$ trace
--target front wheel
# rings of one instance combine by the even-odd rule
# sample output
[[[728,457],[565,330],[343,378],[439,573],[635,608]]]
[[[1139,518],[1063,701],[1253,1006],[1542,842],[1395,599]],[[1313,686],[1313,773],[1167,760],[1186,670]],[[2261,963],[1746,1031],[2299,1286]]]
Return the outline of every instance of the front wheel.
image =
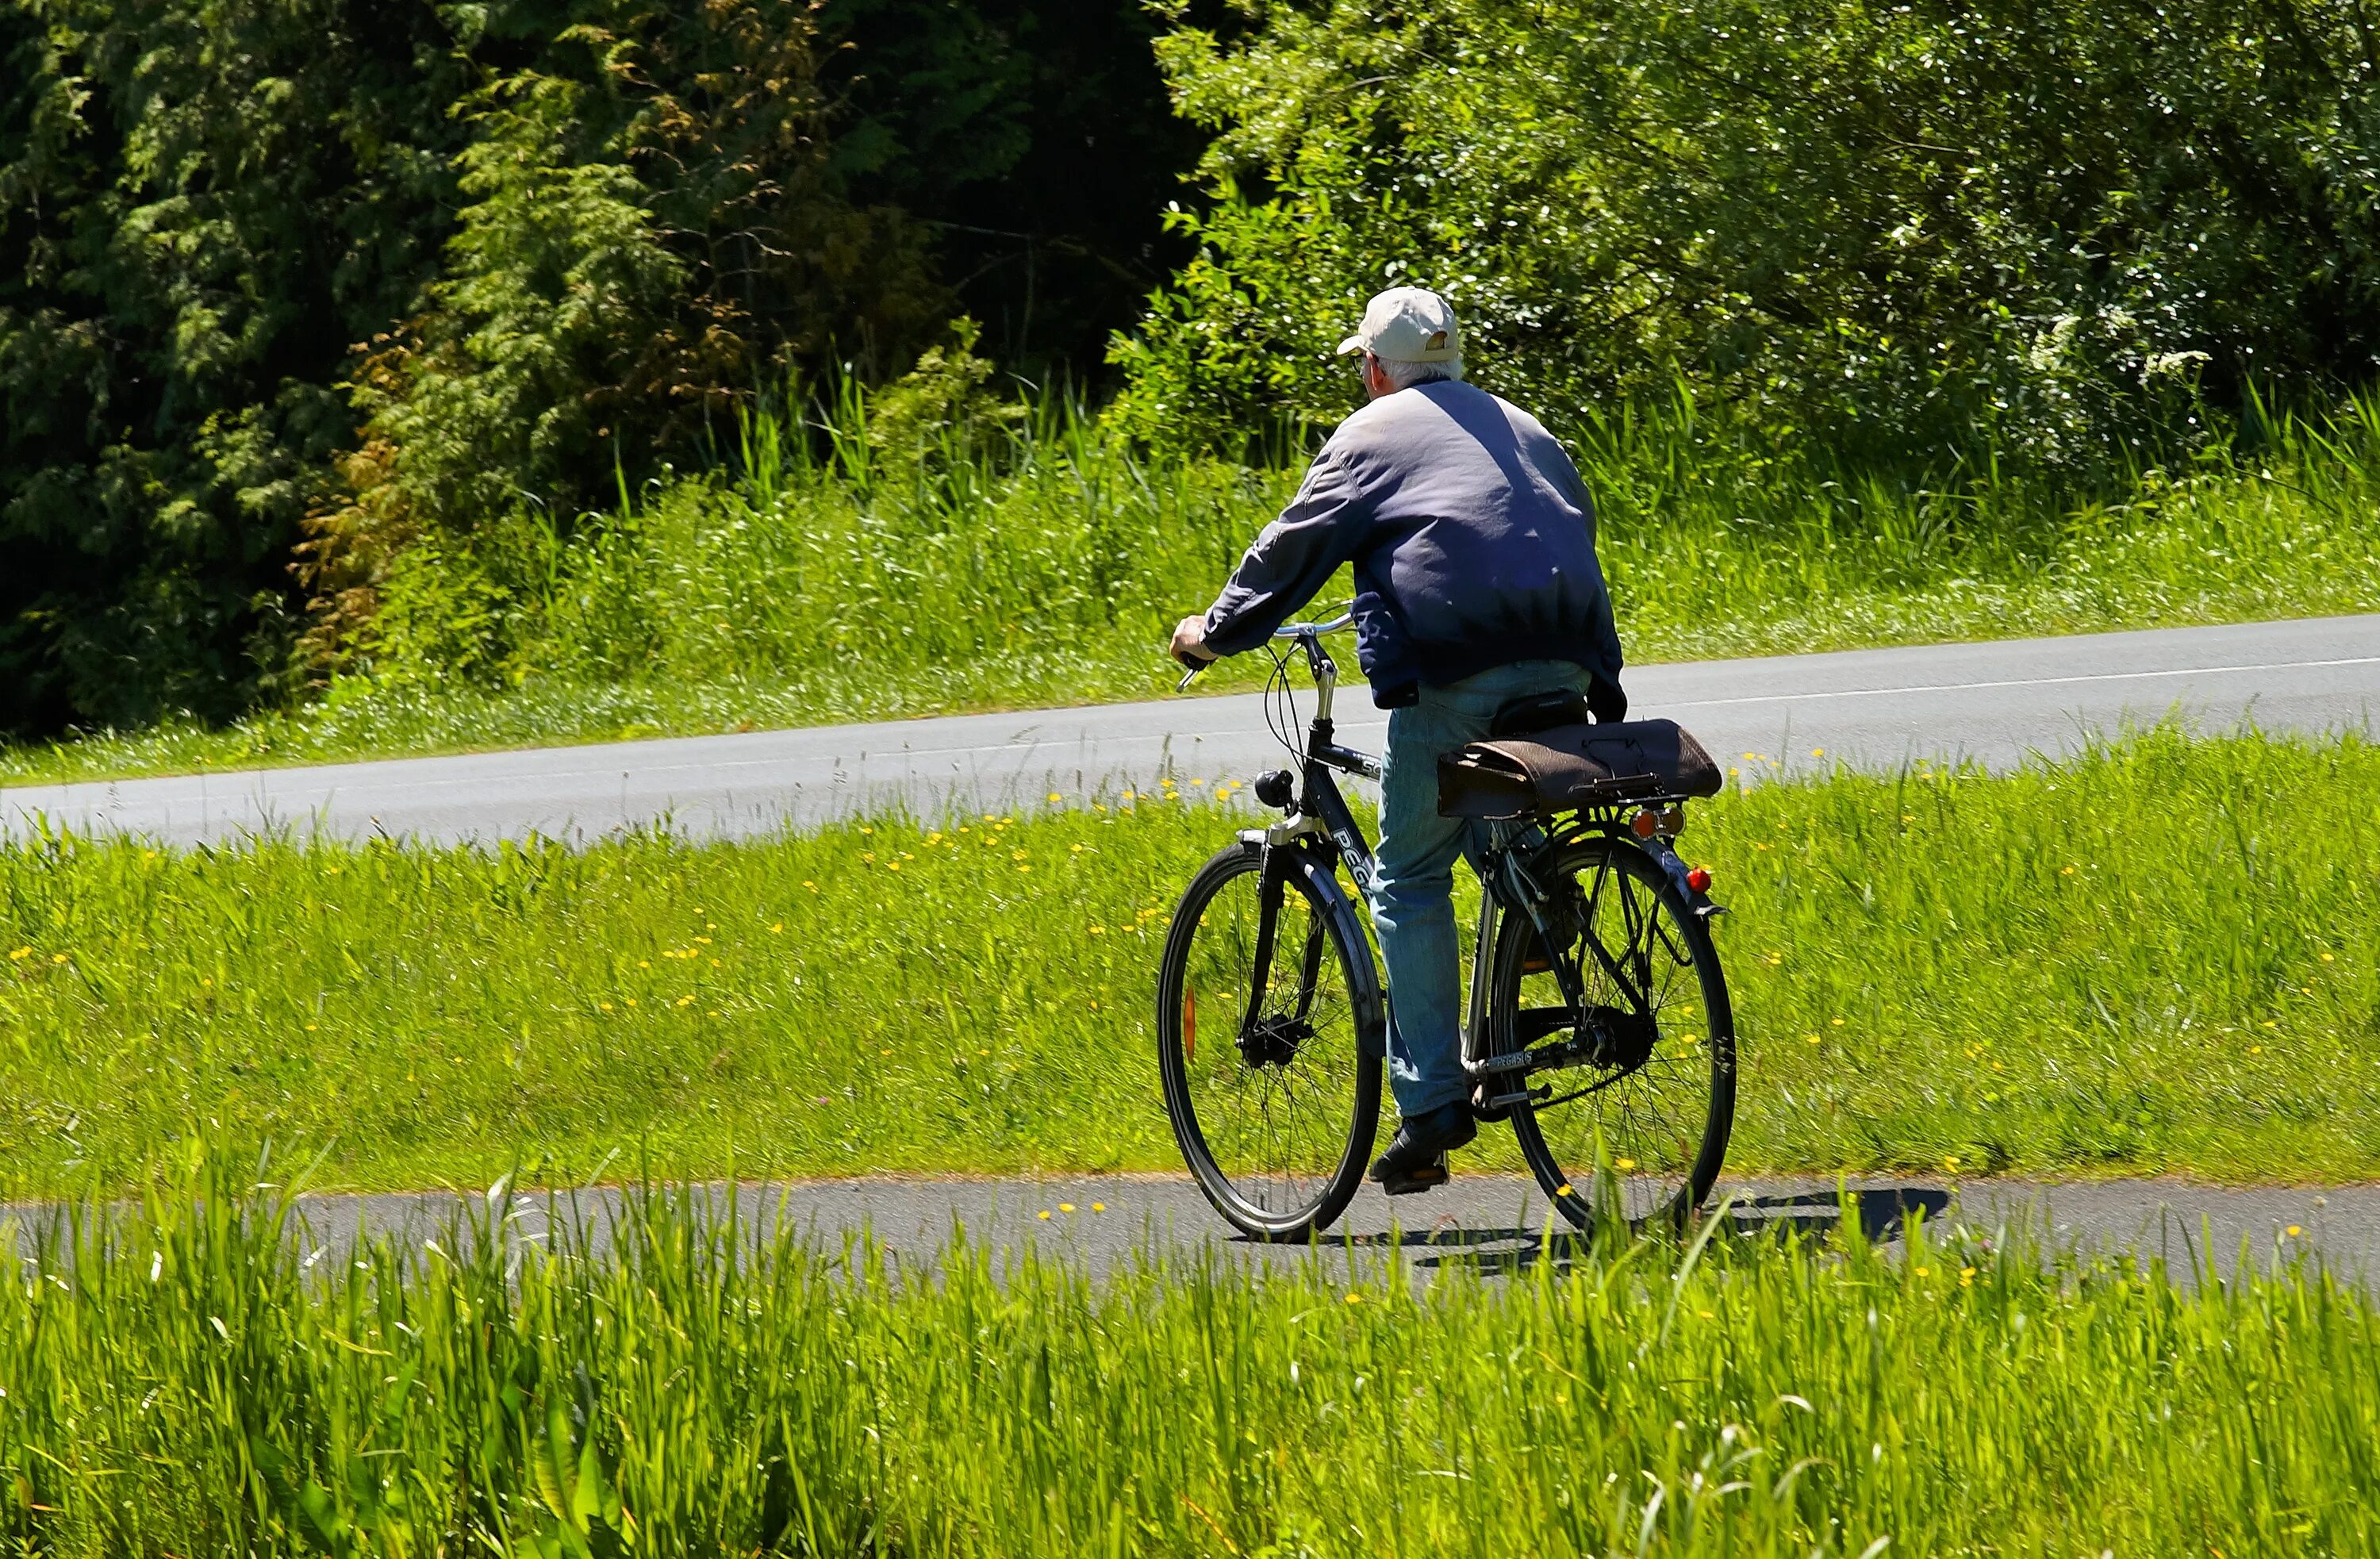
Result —
[[[1190,883],[1168,932],[1158,980],[1158,1048],[1165,1104],[1182,1152],[1208,1199],[1229,1222],[1251,1236],[1269,1240],[1301,1239],[1339,1217],[1359,1187],[1376,1131],[1380,1092],[1380,1002],[1375,966],[1348,901],[1332,880],[1293,850],[1242,843],[1211,857]]]
[[[1532,1102],[1512,1113],[1523,1153],[1552,1202],[1581,1228],[1609,1215],[1634,1226],[1682,1226],[1706,1198],[1723,1163],[1735,1109],[1736,1055],[1731,1005],[1706,924],[1686,906],[1659,863],[1631,842],[1590,835],[1555,846],[1529,866],[1551,901],[1548,920],[1557,945],[1550,950],[1525,914],[1508,914],[1499,927],[1488,1020],[1489,1054],[1530,1052],[1533,1065],[1524,1075]]]

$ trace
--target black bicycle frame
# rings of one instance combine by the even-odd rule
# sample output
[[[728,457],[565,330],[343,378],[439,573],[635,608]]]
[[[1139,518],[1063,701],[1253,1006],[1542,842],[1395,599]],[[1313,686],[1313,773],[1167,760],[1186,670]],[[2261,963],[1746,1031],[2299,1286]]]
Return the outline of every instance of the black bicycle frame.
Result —
[[[1381,772],[1378,760],[1335,743],[1330,713],[1337,678],[1336,664],[1320,644],[1318,627],[1304,625],[1284,632],[1304,646],[1317,688],[1318,705],[1304,755],[1297,805],[1304,825],[1278,825],[1264,832],[1265,855],[1259,883],[1259,912],[1251,990],[1238,1041],[1244,1055],[1257,1054],[1259,1024],[1263,1023],[1280,913],[1302,843],[1316,833],[1327,834],[1362,891],[1369,893],[1375,871],[1372,853],[1345,801],[1329,774],[1335,770],[1378,780]],[[1311,924],[1302,954],[1296,1021],[1308,1017],[1325,944],[1325,930],[1318,916]]]
[[[1337,744],[1331,710],[1338,675],[1335,662],[1322,646],[1318,631],[1309,629],[1296,635],[1305,651],[1317,689],[1317,711],[1309,726],[1298,804],[1305,816],[1318,819],[1341,853],[1359,889],[1368,895],[1374,884],[1375,864],[1372,851],[1330,774],[1334,770],[1378,781],[1383,771],[1378,759]]]
[[[1331,713],[1339,670],[1319,639],[1335,625],[1295,625],[1280,631],[1303,648],[1316,687],[1317,705],[1303,752],[1294,815],[1261,832],[1265,850],[1254,984],[1239,1038],[1244,1054],[1253,1054],[1269,980],[1278,917],[1298,851],[1334,848],[1366,899],[1376,885],[1377,868],[1373,852],[1332,776],[1341,772],[1377,781],[1383,775],[1379,759],[1338,744]],[[1545,913],[1546,895],[1529,874],[1528,861],[1548,848],[1585,833],[1604,833],[1647,852],[1698,914],[1716,912],[1685,881],[1685,869],[1665,838],[1639,839],[1630,835],[1622,820],[1631,808],[1615,807],[1583,815],[1548,835],[1529,825],[1499,832],[1475,861],[1484,883],[1463,1047],[1465,1070],[1477,1078],[1533,1069],[1525,1048],[1511,1056],[1487,1057],[1486,1016],[1499,923],[1503,912],[1524,912],[1547,945],[1553,972],[1570,1010],[1583,1010],[1585,983],[1575,956],[1560,951]],[[1648,1005],[1646,980],[1629,978],[1597,937],[1582,935],[1607,974],[1641,1011]],[[1302,966],[1298,1019],[1307,1015],[1322,947],[1319,921],[1311,929]],[[1518,1103],[1528,1095],[1503,1095],[1491,1103]],[[1594,886],[1598,898],[1609,876],[1608,867]],[[1640,933],[1631,925],[1631,952]]]

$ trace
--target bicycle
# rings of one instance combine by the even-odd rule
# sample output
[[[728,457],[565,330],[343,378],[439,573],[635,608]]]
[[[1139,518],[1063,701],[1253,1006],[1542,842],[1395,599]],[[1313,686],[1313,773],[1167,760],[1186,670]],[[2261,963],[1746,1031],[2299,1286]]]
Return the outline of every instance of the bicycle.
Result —
[[[1582,1230],[1602,1217],[1682,1226],[1706,1197],[1722,1163],[1732,1122],[1736,1069],[1733,1016],[1709,927],[1708,873],[1684,867],[1670,841],[1682,827],[1682,797],[1641,785],[1628,797],[1489,824],[1474,863],[1483,886],[1462,1048],[1480,1118],[1511,1120],[1524,1158],[1552,1204]],[[1281,820],[1243,832],[1195,874],[1170,924],[1158,980],[1158,1051],[1166,1107],[1181,1149],[1204,1194],[1228,1222],[1257,1240],[1295,1241],[1330,1226],[1362,1183],[1378,1128],[1388,1002],[1366,924],[1340,875],[1370,891],[1373,854],[1334,776],[1381,777],[1378,760],[1337,744],[1331,714],[1338,667],[1320,640],[1353,622],[1344,614],[1330,622],[1286,625],[1274,635],[1303,651],[1317,693],[1315,715],[1299,745],[1286,655],[1277,650],[1267,717],[1300,767],[1262,774],[1253,789]],[[1288,717],[1273,720],[1275,688]]]

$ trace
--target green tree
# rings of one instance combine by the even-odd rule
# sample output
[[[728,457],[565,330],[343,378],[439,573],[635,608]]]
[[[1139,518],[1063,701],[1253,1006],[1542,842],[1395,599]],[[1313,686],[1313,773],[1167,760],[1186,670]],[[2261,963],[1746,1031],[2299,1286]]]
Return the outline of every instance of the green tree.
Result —
[[[667,464],[706,460],[734,403],[795,372],[898,375],[967,307],[992,323],[999,351],[1049,371],[1098,346],[1162,272],[1158,195],[1190,156],[1196,134],[1169,119],[1137,1],[703,0],[682,6],[585,0],[366,6],[352,0],[7,0],[0,6],[0,724],[19,736],[80,724],[137,725],[174,709],[226,716],[265,688],[309,601],[314,609],[303,665],[336,664],[397,556],[427,538],[459,558],[492,520],[527,505],[565,525],[575,509]]]
[[[18,0],[0,18],[0,729],[47,730],[65,721],[134,724],[179,706],[215,715],[237,708],[260,669],[249,650],[272,606],[316,475],[354,428],[333,379],[349,344],[401,315],[434,267],[460,135],[440,113],[457,87],[433,11],[344,0]]]
[[[346,463],[347,496],[311,516],[307,551],[318,621],[300,647],[318,670],[368,649],[382,581],[403,551],[432,533],[473,590],[491,578],[501,598],[542,555],[508,519],[528,508],[547,537],[671,460],[701,461],[740,401],[844,352],[903,360],[942,324],[950,299],[933,274],[928,233],[895,207],[858,207],[844,196],[832,134],[832,106],[818,79],[824,44],[816,7],[792,0],[724,0],[692,7],[580,0],[560,14],[499,13],[531,55],[526,67],[493,76],[457,104],[474,137],[458,159],[463,206],[423,311],[377,346],[350,380],[369,457]],[[464,41],[483,55],[512,40],[483,33]]]
[[[1681,372],[1773,430],[1887,461],[2002,458],[2086,477],[2187,426],[2188,400],[2157,390],[2201,373],[2219,396],[2261,378],[2363,379],[2380,359],[2380,206],[2371,198],[2380,128],[2380,78],[2358,0],[1998,0],[1884,5],[1857,0],[1690,0],[1652,7],[1603,0],[1420,0],[1395,9],[1339,0],[1318,6],[1252,5],[1253,30],[1234,42],[1176,18],[1161,56],[1183,112],[1217,133],[1203,167],[1214,209],[1176,218],[1198,252],[1115,356],[1132,380],[1118,416],[1150,439],[1229,445],[1267,417],[1342,415],[1349,390],[1327,352],[1368,292],[1401,279],[1439,286],[1461,305],[1478,375],[1560,413],[1668,388]]]

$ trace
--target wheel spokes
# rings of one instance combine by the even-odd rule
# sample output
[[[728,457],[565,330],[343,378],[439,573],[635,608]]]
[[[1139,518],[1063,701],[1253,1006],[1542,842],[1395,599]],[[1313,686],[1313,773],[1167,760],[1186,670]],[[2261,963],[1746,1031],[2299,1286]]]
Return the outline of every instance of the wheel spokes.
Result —
[[[1709,1120],[1712,1096],[1712,1028],[1689,937],[1655,883],[1618,863],[1615,847],[1597,850],[1592,867],[1580,860],[1566,876],[1580,930],[1574,960],[1566,968],[1580,1006],[1569,1006],[1570,993],[1555,993],[1552,1011],[1526,999],[1514,1019],[1513,1041],[1529,1044],[1557,1020],[1582,1033],[1618,1032],[1617,1014],[1626,1014],[1645,1027],[1622,1043],[1598,1042],[1595,1055],[1581,1063],[1590,1074],[1533,1105],[1536,1131],[1561,1172],[1597,1204],[1613,1203],[1633,1223],[1673,1206],[1694,1171]],[[1555,984],[1558,977],[1530,976],[1522,980]]]
[[[1294,886],[1283,894],[1258,1009],[1249,1000],[1257,988],[1257,876],[1249,873],[1234,878],[1210,901],[1193,934],[1190,962],[1199,972],[1194,988],[1206,991],[1209,1034],[1223,1023],[1237,1042],[1209,1044],[1202,1059],[1191,1040],[1194,1007],[1185,1007],[1184,1059],[1198,1130],[1211,1158],[1242,1199],[1269,1214],[1309,1207],[1326,1190],[1340,1164],[1354,1113],[1355,1072],[1360,1061],[1353,1006],[1327,923]]]

